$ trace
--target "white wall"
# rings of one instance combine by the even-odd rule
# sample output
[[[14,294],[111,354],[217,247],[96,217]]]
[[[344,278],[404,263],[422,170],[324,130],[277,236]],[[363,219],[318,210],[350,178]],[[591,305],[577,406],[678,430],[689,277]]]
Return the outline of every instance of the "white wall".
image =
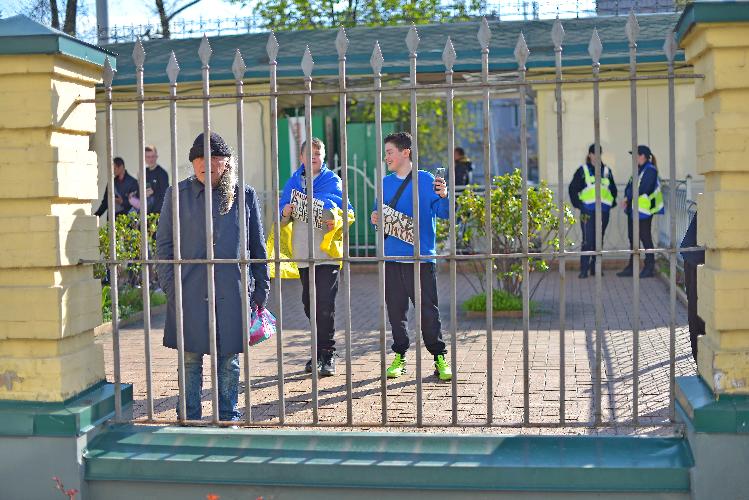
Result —
[[[270,189],[269,154],[269,109],[267,101],[246,101],[244,108],[244,160],[246,182],[260,192]],[[113,156],[121,156],[125,161],[127,170],[133,177],[138,178],[139,150],[138,144],[137,113],[135,108],[127,109],[115,109],[113,113]],[[199,103],[180,103],[178,107],[176,155],[180,181],[193,173],[188,157],[189,150],[198,134],[203,131],[203,119],[202,108]],[[147,108],[145,114],[145,143],[156,145],[159,155],[159,164],[169,173],[171,185],[171,133],[168,104]],[[237,132],[236,105],[232,103],[211,105],[211,129],[222,136],[233,149],[237,148]],[[95,146],[99,163],[98,185],[100,198],[93,203],[96,210],[107,183],[105,116],[102,110],[97,114],[97,132],[95,138]]]

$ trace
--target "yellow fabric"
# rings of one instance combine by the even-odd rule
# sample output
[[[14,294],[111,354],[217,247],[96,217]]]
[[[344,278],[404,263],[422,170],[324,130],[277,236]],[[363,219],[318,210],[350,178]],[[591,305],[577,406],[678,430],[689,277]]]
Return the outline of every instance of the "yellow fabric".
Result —
[[[325,234],[319,248],[332,257],[340,260],[343,256],[343,211],[337,207],[331,210],[333,215],[334,227]],[[280,259],[289,259],[293,258],[292,233],[292,226],[293,222],[291,222],[281,227],[280,248]],[[281,279],[294,279],[299,278],[299,271],[295,262],[280,262]],[[266,243],[267,252],[269,256],[273,257],[275,250],[274,231],[272,228]],[[269,273],[271,278],[275,278],[275,264],[271,262],[269,265]],[[349,225],[353,224],[355,217],[355,213],[349,209],[348,218]]]

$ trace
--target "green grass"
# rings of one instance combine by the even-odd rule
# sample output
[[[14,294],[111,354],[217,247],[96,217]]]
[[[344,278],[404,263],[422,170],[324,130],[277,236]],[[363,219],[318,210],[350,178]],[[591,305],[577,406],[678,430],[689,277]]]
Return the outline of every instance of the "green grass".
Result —
[[[518,296],[512,295],[505,291],[495,289],[493,292],[493,311],[522,311],[522,297]],[[464,311],[486,312],[486,293],[479,293],[466,300],[463,304]],[[537,310],[537,303],[531,300],[530,305],[530,310],[533,311]]]
[[[120,321],[126,319],[134,314],[143,310],[142,289],[127,287],[120,291],[118,308]],[[112,321],[110,293],[110,287],[106,284],[102,289],[102,313],[104,322]],[[165,304],[167,300],[165,294],[162,292],[151,291],[150,296],[151,307],[159,306]]]

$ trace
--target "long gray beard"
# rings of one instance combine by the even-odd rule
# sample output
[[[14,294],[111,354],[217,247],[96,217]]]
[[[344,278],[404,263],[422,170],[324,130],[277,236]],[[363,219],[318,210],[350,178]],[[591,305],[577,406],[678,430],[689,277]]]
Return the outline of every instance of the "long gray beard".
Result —
[[[219,211],[222,216],[230,211],[235,201],[235,194],[238,180],[236,160],[232,155],[229,161],[228,167],[221,179],[218,188],[221,199]]]

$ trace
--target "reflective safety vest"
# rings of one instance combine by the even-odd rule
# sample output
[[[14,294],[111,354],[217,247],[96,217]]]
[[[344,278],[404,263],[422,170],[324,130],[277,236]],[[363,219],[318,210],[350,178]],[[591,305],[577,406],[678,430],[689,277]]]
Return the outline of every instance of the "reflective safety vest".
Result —
[[[595,193],[595,175],[591,174],[587,165],[582,165],[585,181],[585,188],[579,193],[579,198],[586,210],[594,211],[596,198]],[[613,204],[614,200],[613,196],[609,188],[610,184],[609,173],[609,168],[604,166],[600,181],[601,183],[601,205],[603,211],[608,211]]]
[[[660,180],[659,176],[656,176],[656,186],[652,193],[648,194],[641,194],[638,198],[638,211],[640,219],[651,217],[656,214],[661,214],[665,213],[663,197],[660,185]],[[647,166],[642,169],[639,175],[639,182],[642,183],[642,177],[647,168],[656,168],[647,163]]]

